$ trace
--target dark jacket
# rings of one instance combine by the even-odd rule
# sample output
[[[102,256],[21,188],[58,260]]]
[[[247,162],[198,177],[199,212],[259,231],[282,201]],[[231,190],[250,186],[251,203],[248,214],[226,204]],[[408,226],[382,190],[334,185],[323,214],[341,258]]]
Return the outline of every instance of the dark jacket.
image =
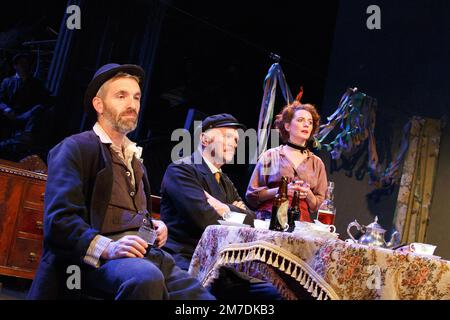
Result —
[[[46,185],[44,211],[44,239],[43,254],[28,297],[32,299],[52,299],[58,297],[62,297],[69,292],[66,288],[66,282],[68,275],[66,271],[67,266],[73,264],[82,267],[86,267],[83,259],[91,242],[95,236],[99,234],[112,192],[113,175],[110,152],[107,145],[102,144],[98,136],[92,130],[68,137],[51,150],[48,157],[48,176]],[[151,213],[150,190],[147,175],[144,174],[143,181],[147,199],[148,209]]]
[[[222,173],[222,186],[218,184],[210,169],[200,156],[201,164],[194,164],[194,154],[168,166],[162,182],[160,211],[161,217],[169,229],[168,239],[164,248],[172,254],[178,266],[187,271],[192,256],[205,228],[210,225],[218,224],[218,219],[221,219],[213,207],[208,204],[204,190],[220,201],[228,205],[232,211],[248,214],[243,223],[253,225],[254,213],[250,210],[243,210],[233,205],[232,202],[242,200],[233,184],[226,174]]]

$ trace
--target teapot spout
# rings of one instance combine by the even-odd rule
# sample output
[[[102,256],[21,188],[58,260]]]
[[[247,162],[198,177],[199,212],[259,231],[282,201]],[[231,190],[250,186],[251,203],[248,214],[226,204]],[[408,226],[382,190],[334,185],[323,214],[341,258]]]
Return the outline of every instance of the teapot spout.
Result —
[[[386,243],[386,248],[390,248],[399,244],[400,240],[400,233],[397,231],[395,231],[391,236],[390,242]]]

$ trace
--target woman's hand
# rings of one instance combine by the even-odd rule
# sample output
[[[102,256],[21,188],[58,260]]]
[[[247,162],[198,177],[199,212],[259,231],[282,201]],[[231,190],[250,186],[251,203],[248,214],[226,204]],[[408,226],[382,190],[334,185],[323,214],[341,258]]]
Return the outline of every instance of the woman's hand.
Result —
[[[288,184],[288,194],[289,196],[293,196],[294,192],[296,191],[299,193],[300,199],[306,199],[308,196],[313,195],[309,184],[302,180],[295,180]]]
[[[300,199],[307,199],[309,197],[314,196],[310,188],[310,185],[306,183],[304,183],[298,188]]]
[[[288,184],[288,195],[289,197],[293,197],[295,191],[299,192],[300,190],[299,191],[300,186],[294,181]]]

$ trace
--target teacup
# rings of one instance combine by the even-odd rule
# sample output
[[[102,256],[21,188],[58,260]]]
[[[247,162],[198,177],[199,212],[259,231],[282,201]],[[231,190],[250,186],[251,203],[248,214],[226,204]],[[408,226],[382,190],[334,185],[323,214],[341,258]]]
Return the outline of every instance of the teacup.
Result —
[[[337,228],[333,225],[324,224],[317,220],[314,220],[315,223],[311,226],[314,230],[316,230],[328,232],[335,233],[336,229]]]
[[[411,243],[409,246],[410,251],[415,253],[429,255],[433,255],[434,252],[436,248],[436,246],[430,244],[420,243]]]
[[[312,223],[303,221],[294,221],[295,225],[295,229],[308,230],[312,229]]]
[[[270,220],[267,221],[258,219],[254,219],[254,227],[260,229],[268,229],[269,227]]]
[[[295,229],[299,230],[312,231],[326,232],[335,233],[336,229],[335,225],[331,225],[323,224],[318,221],[316,223],[312,223],[303,221],[295,221]]]
[[[326,232],[330,232],[333,233],[337,230],[336,229],[334,225],[327,225],[321,226],[317,225],[313,225],[311,228],[314,230]]]
[[[234,222],[237,223],[242,224],[245,219],[246,215],[238,212],[229,211],[226,216],[223,217],[223,219],[230,222]]]

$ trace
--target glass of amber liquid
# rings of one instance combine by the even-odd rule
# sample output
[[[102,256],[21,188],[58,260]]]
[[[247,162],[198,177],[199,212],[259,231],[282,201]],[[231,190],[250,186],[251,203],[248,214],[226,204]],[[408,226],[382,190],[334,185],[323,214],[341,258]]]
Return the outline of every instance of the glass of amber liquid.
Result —
[[[334,225],[335,216],[334,212],[333,212],[329,210],[319,210],[317,218],[317,220],[324,224],[330,225]]]
[[[334,182],[330,181],[328,184],[327,195],[326,193],[326,198],[320,206],[318,211],[317,218],[321,223],[330,225],[334,225],[336,210],[334,203],[334,193],[333,195],[334,187]]]

